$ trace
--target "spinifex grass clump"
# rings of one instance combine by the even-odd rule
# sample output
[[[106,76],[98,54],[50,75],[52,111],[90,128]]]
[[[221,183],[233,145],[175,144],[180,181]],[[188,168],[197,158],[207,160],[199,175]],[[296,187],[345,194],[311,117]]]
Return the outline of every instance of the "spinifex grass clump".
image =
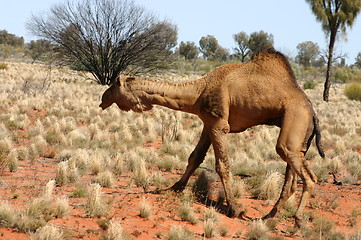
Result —
[[[113,186],[115,181],[114,178],[113,173],[111,171],[107,170],[106,171],[99,173],[97,177],[93,180],[93,182],[97,183],[102,187],[107,187],[109,188]]]
[[[137,187],[142,187],[144,191],[148,191],[147,190],[150,185],[150,182],[151,180],[145,164],[145,160],[142,159],[137,161],[136,162],[137,167],[135,167],[133,178],[133,180]]]
[[[44,226],[38,229],[37,229],[35,233],[30,235],[31,240],[62,240],[64,239],[64,235],[62,230],[51,225],[48,224]]]
[[[194,239],[194,234],[189,231],[186,230],[180,226],[176,225],[178,226],[173,226],[169,232],[166,238],[166,240],[190,240]]]
[[[100,240],[124,240],[131,239],[126,236],[120,223],[120,222],[111,220],[109,224],[109,227],[105,235],[103,236],[101,236]]]
[[[93,217],[99,217],[104,216],[108,213],[109,209],[107,204],[103,198],[103,196],[101,190],[101,186],[97,183],[93,183],[95,184],[91,184],[88,188],[87,200],[86,205],[86,212],[88,216]]]
[[[246,235],[246,239],[251,240],[264,239],[268,239],[269,234],[269,230],[266,224],[261,220],[257,220],[252,223],[250,228]]]
[[[151,209],[151,205],[147,202],[145,198],[143,198],[140,203],[140,217],[148,219],[150,216],[152,211]]]
[[[260,193],[258,197],[261,199],[270,200],[274,200],[279,197],[280,192],[282,185],[282,178],[280,173],[275,171],[274,172],[270,172],[262,184],[260,188]]]
[[[199,175],[195,182],[193,186],[193,192],[195,196],[199,201],[204,202],[207,200],[208,196],[211,186],[212,181],[205,171],[202,171]]]
[[[179,209],[179,215],[182,221],[188,221],[192,224],[196,224],[198,221],[197,217],[196,216],[193,208],[192,207],[191,203],[187,202],[186,202],[182,204],[182,205]]]

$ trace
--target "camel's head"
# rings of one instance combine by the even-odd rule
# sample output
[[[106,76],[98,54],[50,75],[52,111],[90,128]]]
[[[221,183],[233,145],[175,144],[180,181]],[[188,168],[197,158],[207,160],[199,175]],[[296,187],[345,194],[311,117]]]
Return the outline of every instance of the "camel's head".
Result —
[[[119,77],[115,80],[114,84],[105,91],[102,96],[102,101],[99,106],[104,110],[109,107],[115,102],[121,110],[126,111],[132,110],[136,112],[140,112],[152,109],[152,105],[145,104],[137,97],[131,91],[126,84],[136,79],[133,77]]]

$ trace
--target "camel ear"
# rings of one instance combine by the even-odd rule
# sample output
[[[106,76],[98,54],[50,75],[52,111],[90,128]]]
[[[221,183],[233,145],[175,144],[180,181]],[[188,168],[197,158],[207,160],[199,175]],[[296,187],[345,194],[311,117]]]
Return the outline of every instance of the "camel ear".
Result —
[[[115,80],[114,85],[119,87],[121,84],[119,75]]]
[[[127,77],[125,81],[128,82],[134,81],[135,79],[135,77]]]

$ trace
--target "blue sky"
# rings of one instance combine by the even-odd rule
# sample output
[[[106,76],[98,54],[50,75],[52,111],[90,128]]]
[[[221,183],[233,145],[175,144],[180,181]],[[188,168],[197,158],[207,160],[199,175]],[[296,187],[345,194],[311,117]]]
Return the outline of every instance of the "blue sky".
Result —
[[[136,4],[144,6],[148,10],[160,19],[165,19],[178,26],[178,42],[183,41],[192,41],[198,44],[199,41],[202,36],[211,35],[215,36],[224,48],[232,49],[235,45],[232,35],[239,32],[244,31],[249,34],[253,32],[262,30],[273,35],[276,49],[284,52],[289,55],[294,56],[297,54],[296,45],[304,41],[312,41],[318,43],[321,48],[326,48],[326,41],[320,23],[316,22],[315,18],[305,0],[259,0],[255,1],[235,0],[181,0],[176,1],[166,0],[133,0]],[[19,36],[23,36],[27,42],[35,38],[27,32],[25,24],[33,14],[38,14],[46,11],[55,3],[63,2],[60,0],[33,0],[29,1],[11,0],[1,0],[0,17],[0,30],[4,29]],[[353,63],[357,53],[361,52],[361,14],[354,24],[353,28],[347,32],[347,41],[339,41],[337,45],[337,52],[347,53],[346,63]]]

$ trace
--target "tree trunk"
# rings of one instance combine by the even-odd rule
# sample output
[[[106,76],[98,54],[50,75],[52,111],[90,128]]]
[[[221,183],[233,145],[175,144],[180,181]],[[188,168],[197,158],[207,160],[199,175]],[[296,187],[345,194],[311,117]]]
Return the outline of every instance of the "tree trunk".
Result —
[[[326,74],[326,78],[324,86],[323,99],[324,101],[328,102],[329,100],[329,92],[331,84],[330,80],[331,70],[333,62],[333,56],[334,44],[335,44],[337,29],[336,32],[332,31],[331,30],[330,37],[330,41],[329,46],[327,67]]]

